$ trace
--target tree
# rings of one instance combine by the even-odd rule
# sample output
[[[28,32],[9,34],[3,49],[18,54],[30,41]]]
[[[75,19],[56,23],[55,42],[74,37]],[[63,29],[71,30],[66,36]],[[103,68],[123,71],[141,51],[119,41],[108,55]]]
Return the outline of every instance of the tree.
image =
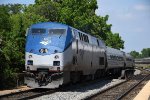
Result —
[[[124,48],[124,44],[123,46],[124,42],[119,35],[119,33],[111,34],[113,33],[109,33],[107,34],[108,36],[106,40],[106,45],[111,47],[114,48],[118,49],[123,48]]]
[[[25,5],[19,4],[9,4],[5,6],[8,6],[9,10],[10,15],[11,14],[15,14],[22,13],[24,9]]]
[[[1,5],[3,6],[0,6],[0,14],[3,16],[0,16],[1,17],[0,24],[1,25],[0,30],[1,30],[0,35],[0,41],[1,39],[0,46],[0,62],[1,60],[0,69],[0,80],[4,82],[0,83],[0,88],[3,88],[7,86],[15,86],[15,80],[17,77],[16,73],[18,72],[22,72],[24,69],[24,62],[25,54],[24,56],[25,50],[25,33],[27,28],[31,25],[38,22],[44,22],[48,20],[39,15],[34,14],[30,13],[22,13],[17,10],[16,11],[12,13],[12,11],[10,14],[10,7],[12,6],[5,5]],[[21,9],[20,9],[21,11],[23,10]]]
[[[135,58],[139,58],[140,55],[139,52],[138,52],[134,50],[135,51],[131,51],[130,54],[131,56]]]
[[[46,19],[49,19],[46,21],[57,21],[58,23],[59,19],[60,15],[59,16],[60,12],[60,8],[61,10],[59,3],[51,1],[52,0],[35,0],[35,4],[31,5],[30,4],[27,8],[26,6],[25,12],[33,14],[38,15]]]
[[[3,32],[10,31],[10,28],[9,15],[10,17],[9,12],[9,8],[8,7],[4,5],[0,5],[0,34],[1,32],[0,36]]]
[[[142,53],[142,57],[145,58],[146,57],[150,57],[150,48],[145,48],[140,52]]]

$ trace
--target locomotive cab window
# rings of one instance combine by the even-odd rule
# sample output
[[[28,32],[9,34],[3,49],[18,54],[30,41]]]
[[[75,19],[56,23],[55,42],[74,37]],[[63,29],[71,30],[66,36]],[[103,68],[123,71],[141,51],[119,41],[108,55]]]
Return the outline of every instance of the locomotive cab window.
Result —
[[[62,35],[66,33],[66,30],[64,29],[50,29],[49,31],[49,35]]]
[[[32,28],[31,31],[32,34],[42,34],[46,33],[46,29],[38,28]]]

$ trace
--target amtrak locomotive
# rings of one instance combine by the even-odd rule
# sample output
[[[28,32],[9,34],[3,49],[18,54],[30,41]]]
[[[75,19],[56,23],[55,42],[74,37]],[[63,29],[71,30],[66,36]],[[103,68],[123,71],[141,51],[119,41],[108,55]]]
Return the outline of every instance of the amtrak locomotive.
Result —
[[[87,79],[91,79],[98,78],[110,73],[113,74],[121,74],[122,70],[131,69],[135,68],[134,67],[134,61],[132,57],[130,55],[123,52],[106,46],[104,42],[102,40],[92,36],[74,28],[64,24],[52,22],[43,22],[45,23],[40,23],[34,24],[27,30],[25,58],[25,71],[26,69],[25,78],[25,82],[29,87],[36,88],[55,88],[60,86],[61,85],[66,84],[71,82],[75,83],[82,80]]]

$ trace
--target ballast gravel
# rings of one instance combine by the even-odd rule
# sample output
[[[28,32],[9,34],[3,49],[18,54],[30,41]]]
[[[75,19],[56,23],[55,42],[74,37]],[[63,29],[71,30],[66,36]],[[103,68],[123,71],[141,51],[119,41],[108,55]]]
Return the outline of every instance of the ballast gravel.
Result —
[[[78,85],[76,86],[75,86],[72,90],[70,86],[70,89],[68,91],[58,92],[52,94],[46,95],[32,99],[33,100],[80,100],[86,98],[88,96],[92,95],[112,86],[121,82],[126,81],[124,80],[115,79],[111,80],[101,80],[95,83],[83,86]]]

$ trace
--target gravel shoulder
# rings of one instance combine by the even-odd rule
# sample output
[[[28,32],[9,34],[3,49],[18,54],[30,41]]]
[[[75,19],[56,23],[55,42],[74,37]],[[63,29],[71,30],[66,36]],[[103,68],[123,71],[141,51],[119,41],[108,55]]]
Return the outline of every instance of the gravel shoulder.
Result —
[[[75,88],[71,89],[71,87],[69,91],[66,91],[62,92],[64,91],[54,93],[49,95],[45,95],[34,99],[32,100],[50,100],[48,99],[53,100],[80,100],[85,98],[90,95],[94,94],[102,90],[114,85],[119,83],[123,81],[126,81],[124,80],[115,79],[111,80],[100,80],[100,81],[93,84],[90,84],[86,86],[83,86],[77,85],[73,87]]]

